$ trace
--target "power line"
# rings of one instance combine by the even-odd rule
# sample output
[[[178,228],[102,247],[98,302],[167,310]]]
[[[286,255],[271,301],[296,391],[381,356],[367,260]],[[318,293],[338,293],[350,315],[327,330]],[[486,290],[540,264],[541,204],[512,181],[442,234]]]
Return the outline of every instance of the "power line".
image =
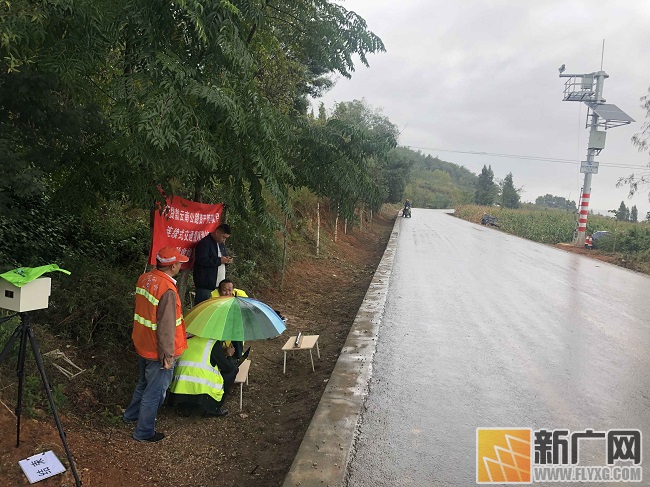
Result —
[[[404,146],[408,148],[413,149],[432,151],[446,152],[488,156],[497,157],[546,162],[557,163],[579,165],[581,161],[573,159],[549,158],[535,156],[508,154],[494,153],[479,151],[464,151],[447,149],[411,146]],[[634,169],[645,169],[649,167],[646,165],[641,165],[623,164],[600,162],[599,165],[619,168]]]

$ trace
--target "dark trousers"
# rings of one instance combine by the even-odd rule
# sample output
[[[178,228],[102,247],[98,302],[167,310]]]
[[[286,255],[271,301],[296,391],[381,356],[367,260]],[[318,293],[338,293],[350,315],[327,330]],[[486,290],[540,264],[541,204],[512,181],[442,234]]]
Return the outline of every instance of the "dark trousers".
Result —
[[[234,357],[238,360],[240,359],[243,353],[243,342],[239,341],[233,341],[231,342],[235,350]]]
[[[211,298],[211,294],[213,290],[202,288],[198,288],[198,286],[195,290],[195,294],[194,305],[195,306],[201,302]]]
[[[231,372],[227,373],[222,373],[222,377],[224,381],[224,398],[229,392],[234,383],[236,376],[238,372],[238,368],[234,368]]]

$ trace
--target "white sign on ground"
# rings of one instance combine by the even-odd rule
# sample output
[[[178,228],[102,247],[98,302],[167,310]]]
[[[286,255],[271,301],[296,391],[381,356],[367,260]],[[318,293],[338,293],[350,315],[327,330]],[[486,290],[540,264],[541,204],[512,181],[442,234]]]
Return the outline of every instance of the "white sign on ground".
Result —
[[[66,469],[51,450],[30,457],[26,459],[19,461],[20,466],[31,484],[35,483],[63,472]]]

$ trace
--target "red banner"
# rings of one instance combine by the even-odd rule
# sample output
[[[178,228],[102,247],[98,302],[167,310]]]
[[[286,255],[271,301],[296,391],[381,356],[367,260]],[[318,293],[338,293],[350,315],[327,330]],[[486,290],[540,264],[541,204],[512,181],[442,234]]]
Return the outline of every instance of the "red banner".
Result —
[[[152,233],[152,244],[150,248],[149,264],[155,265],[156,261],[155,257],[159,249],[166,246],[174,246],[179,248],[182,254],[189,257],[189,262],[182,265],[182,269],[189,269],[193,267],[194,259],[194,248],[199,240],[216,229],[222,220],[223,203],[213,205],[195,202],[176,196],[166,199],[167,205],[162,212],[154,211]]]

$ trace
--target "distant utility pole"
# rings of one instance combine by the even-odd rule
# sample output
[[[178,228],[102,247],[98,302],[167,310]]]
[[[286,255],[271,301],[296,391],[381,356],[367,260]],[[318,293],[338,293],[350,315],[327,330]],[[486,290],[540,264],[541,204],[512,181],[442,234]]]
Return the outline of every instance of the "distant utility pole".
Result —
[[[573,101],[584,102],[588,107],[586,123],[586,128],[590,128],[586,161],[581,161],[580,173],[584,173],[584,182],[581,195],[579,209],[579,225],[575,244],[580,246],[584,245],[588,211],[591,189],[592,174],[598,174],[598,162],[594,161],[594,157],[599,154],[605,145],[606,133],[607,129],[629,124],[635,120],[621,110],[615,105],[606,103],[602,96],[604,80],[609,77],[602,69],[599,71],[586,74],[564,74],[565,64],[559,68],[560,78],[566,78],[563,101]]]

